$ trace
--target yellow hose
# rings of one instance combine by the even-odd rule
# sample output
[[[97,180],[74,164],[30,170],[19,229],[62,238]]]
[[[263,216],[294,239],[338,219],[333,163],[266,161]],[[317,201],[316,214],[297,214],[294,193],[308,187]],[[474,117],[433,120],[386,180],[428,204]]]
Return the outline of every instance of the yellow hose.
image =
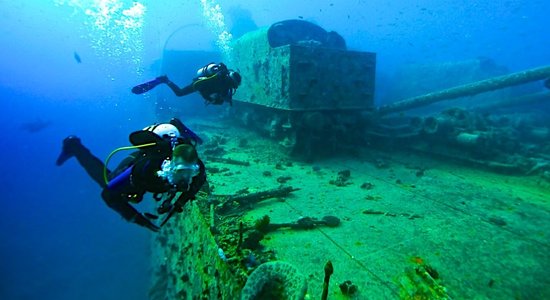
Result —
[[[112,151],[105,160],[103,174],[104,179],[106,186],[108,183],[107,172],[108,168],[107,167],[108,163],[113,155],[118,152],[124,150],[131,150],[133,149],[146,147],[155,145],[158,143],[147,143],[145,144],[132,146],[128,146],[120,147]]]

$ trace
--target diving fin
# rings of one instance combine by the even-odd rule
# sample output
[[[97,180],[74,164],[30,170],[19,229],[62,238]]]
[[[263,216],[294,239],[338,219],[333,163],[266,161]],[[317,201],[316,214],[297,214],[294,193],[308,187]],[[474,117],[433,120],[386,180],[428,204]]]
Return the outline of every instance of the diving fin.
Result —
[[[152,80],[138,85],[133,87],[130,91],[134,94],[142,94],[151,90],[160,84],[164,82],[158,78],[156,78]]]
[[[62,143],[62,150],[56,161],[56,165],[59,166],[63,165],[67,160],[74,156],[76,152],[80,149],[85,149],[82,145],[80,140],[77,136],[71,135],[64,139]]]
[[[203,144],[203,140],[199,136],[186,126],[177,118],[172,118],[169,123],[173,125],[177,128],[180,133],[181,136],[185,139],[189,139],[194,141],[195,143],[200,145]]]

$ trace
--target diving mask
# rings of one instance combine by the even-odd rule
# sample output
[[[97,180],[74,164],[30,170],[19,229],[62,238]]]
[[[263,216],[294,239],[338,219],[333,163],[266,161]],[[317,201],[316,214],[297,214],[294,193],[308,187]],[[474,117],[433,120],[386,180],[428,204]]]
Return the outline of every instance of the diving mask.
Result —
[[[200,168],[199,164],[195,163],[187,164],[189,163],[178,163],[168,159],[163,162],[161,166],[161,170],[157,172],[158,176],[167,180],[170,184],[175,185],[179,185],[188,187],[192,181],[193,177],[197,176],[200,172]]]

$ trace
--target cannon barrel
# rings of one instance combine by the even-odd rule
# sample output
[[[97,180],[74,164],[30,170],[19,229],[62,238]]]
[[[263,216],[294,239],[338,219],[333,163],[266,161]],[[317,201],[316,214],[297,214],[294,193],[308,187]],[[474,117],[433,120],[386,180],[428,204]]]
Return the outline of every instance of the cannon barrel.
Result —
[[[382,106],[378,108],[378,114],[383,115],[400,112],[429,105],[436,102],[468,96],[472,96],[481,93],[530,82],[550,78],[550,66],[545,66],[491,78],[467,84],[462,85],[436,92],[429,93],[424,95],[413,97],[390,104]]]

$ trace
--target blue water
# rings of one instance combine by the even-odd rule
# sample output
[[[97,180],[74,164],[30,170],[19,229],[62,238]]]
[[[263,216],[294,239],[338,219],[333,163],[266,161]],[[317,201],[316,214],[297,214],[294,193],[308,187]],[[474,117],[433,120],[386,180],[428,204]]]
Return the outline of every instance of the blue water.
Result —
[[[0,214],[0,299],[147,299],[151,235],[145,230],[125,221],[104,205],[99,195],[100,191],[74,160],[59,168],[54,165],[63,137],[76,133],[98,157],[103,158],[116,147],[127,145],[128,133],[156,121],[153,97],[131,95],[130,87],[159,74],[154,62],[161,57],[166,40],[174,30],[189,24],[209,24],[199,1],[159,1],[99,0],[95,1],[31,0],[27,1],[0,1],[0,94],[2,104],[0,126],[3,130],[0,189],[3,193]],[[550,64],[550,38],[547,19],[550,1],[381,1],[312,1],[279,0],[231,1],[205,1],[220,6],[223,13],[239,7],[249,12],[254,24],[263,27],[284,19],[303,18],[340,33],[346,40],[350,49],[377,52],[377,97],[385,93],[384,79],[403,63],[445,61],[489,57],[513,71]],[[183,48],[212,49],[212,39],[201,37],[183,41]],[[52,123],[35,133],[22,129],[23,124],[36,124],[41,121]],[[224,26],[231,28],[235,20],[227,15]],[[111,8],[110,14],[100,10],[100,3]],[[75,51],[81,59],[80,64],[75,58]],[[238,19],[247,14],[236,14]],[[215,26],[206,27],[215,32]]]

